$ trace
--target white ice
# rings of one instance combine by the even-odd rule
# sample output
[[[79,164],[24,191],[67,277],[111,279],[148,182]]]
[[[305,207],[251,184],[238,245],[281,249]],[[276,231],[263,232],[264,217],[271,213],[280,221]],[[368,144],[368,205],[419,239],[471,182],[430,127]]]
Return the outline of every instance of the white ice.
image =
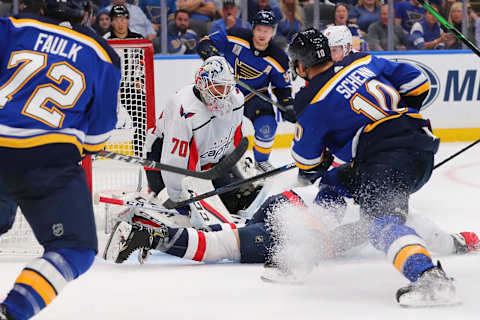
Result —
[[[122,266],[105,262],[98,258],[89,272],[70,284],[51,305],[38,315],[37,319],[240,319],[379,319],[383,320],[430,319],[480,319],[480,254],[441,257],[441,261],[448,275],[455,277],[459,296],[464,300],[461,306],[447,308],[405,309],[398,306],[395,300],[395,290],[408,283],[381,254],[361,255],[324,263],[314,270],[304,285],[276,285],[262,282],[259,277],[263,269],[263,265],[217,264],[201,264],[159,254],[154,256],[144,265],[137,265],[135,256]],[[433,220],[441,227],[451,232],[472,231],[480,232],[480,146],[476,146],[435,170],[429,183],[411,198],[411,206],[415,211]],[[0,262],[0,290],[3,295],[7,293],[19,272],[28,259],[1,257]],[[467,145],[467,143],[442,144],[437,157],[437,163]],[[288,164],[291,160],[288,150],[274,150],[272,162],[276,165]],[[294,177],[294,171],[274,179],[279,189]]]

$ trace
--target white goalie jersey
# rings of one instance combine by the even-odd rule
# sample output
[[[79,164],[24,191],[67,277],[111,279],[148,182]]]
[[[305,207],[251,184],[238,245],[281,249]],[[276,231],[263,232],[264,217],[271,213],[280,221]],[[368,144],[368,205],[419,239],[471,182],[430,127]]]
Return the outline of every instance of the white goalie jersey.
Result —
[[[237,88],[228,98],[233,106],[231,114],[221,119],[212,114],[201,100],[199,95],[194,94],[194,85],[189,85],[180,90],[167,101],[165,108],[157,120],[155,135],[163,138],[163,144],[161,158],[161,162],[170,165],[196,171],[206,170],[219,161],[236,147],[242,138],[243,95]],[[182,180],[184,176],[162,170],[161,174],[171,200],[180,201],[182,194]],[[147,150],[152,147],[147,145]]]

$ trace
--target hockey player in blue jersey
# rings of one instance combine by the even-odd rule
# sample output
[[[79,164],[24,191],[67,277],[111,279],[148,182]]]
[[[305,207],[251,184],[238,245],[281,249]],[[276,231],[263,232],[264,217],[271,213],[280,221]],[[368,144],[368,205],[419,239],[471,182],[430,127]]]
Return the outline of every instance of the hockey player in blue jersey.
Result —
[[[295,108],[298,119],[295,132],[292,154],[299,168],[311,176],[315,175],[316,167],[321,163],[326,147],[339,158],[351,164],[333,172],[330,178],[341,189],[351,195],[360,206],[362,216],[367,222],[366,233],[371,244],[376,248],[385,252],[390,261],[412,283],[397,291],[397,300],[402,306],[424,306],[449,304],[457,302],[452,278],[447,277],[440,264],[435,266],[422,238],[411,228],[405,225],[409,195],[418,190],[429,180],[433,166],[433,159],[440,141],[431,133],[429,122],[416,112],[422,101],[422,96],[429,88],[429,82],[418,70],[408,64],[396,63],[363,53],[353,53],[337,64],[332,63],[327,38],[315,29],[309,29],[297,34],[292,41],[288,50],[295,72],[310,83],[296,95]]]
[[[276,21],[272,13],[267,11],[259,11],[252,22],[253,30],[241,29],[230,29],[228,35],[223,31],[218,31],[200,40],[198,49],[199,54],[204,60],[213,55],[219,55],[221,51],[234,70],[236,78],[258,91],[267,94],[270,83],[278,102],[287,110],[283,114],[284,119],[292,122],[296,121],[291,94],[292,89],[288,68],[288,58],[283,50],[271,41],[275,33]],[[268,161],[273,145],[277,126],[274,109],[270,103],[266,102],[242,87],[237,86],[245,96],[245,116],[251,120],[255,131],[253,152],[257,168],[263,171],[273,169]]]
[[[87,271],[93,263],[97,250],[97,238],[91,196],[83,169],[79,163],[85,153],[95,153],[103,148],[117,121],[117,96],[120,79],[119,58],[107,43],[88,29],[79,25],[86,16],[84,1],[70,0],[63,1],[46,0],[45,16],[23,15],[16,17],[0,18],[0,130],[0,163],[5,170],[0,170],[0,183],[4,185],[9,198],[18,204],[44,251],[42,256],[30,261],[21,272],[7,296],[0,305],[0,319],[29,319],[46,307],[68,283]]]

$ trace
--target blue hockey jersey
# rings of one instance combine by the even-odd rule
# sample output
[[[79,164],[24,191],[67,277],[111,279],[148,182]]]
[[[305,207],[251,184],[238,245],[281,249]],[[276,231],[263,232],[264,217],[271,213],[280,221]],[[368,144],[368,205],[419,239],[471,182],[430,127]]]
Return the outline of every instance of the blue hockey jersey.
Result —
[[[30,16],[19,17],[0,18],[0,93],[0,147],[17,148],[22,149],[61,143],[74,145],[79,153],[99,151],[103,148],[117,121],[117,94],[121,77],[119,58],[107,43],[82,26],[62,26],[58,22],[44,17]]]
[[[296,95],[295,104],[298,120],[296,124],[292,155],[299,168],[307,170],[316,166],[321,162],[324,148],[328,148],[337,157],[349,163],[355,155],[355,149],[357,140],[361,132],[374,129],[377,124],[405,113],[417,117],[421,117],[415,109],[406,108],[404,101],[407,97],[421,95],[429,90],[430,85],[428,80],[417,68],[405,63],[397,63],[364,53],[353,53],[331,68],[315,77]]]
[[[231,28],[227,34],[222,30],[213,33],[201,40],[210,40],[217,49],[224,54],[226,59],[232,67],[237,78],[256,90],[266,93],[270,82],[273,90],[279,100],[286,98],[291,96],[291,83],[288,71],[288,57],[279,47],[272,43],[269,46],[265,51],[261,52],[253,49],[252,38],[252,31],[240,28],[236,29]],[[254,95],[242,87],[238,87],[245,96],[245,101],[247,101]],[[288,90],[275,90],[284,88]],[[282,91],[281,96],[277,93]]]

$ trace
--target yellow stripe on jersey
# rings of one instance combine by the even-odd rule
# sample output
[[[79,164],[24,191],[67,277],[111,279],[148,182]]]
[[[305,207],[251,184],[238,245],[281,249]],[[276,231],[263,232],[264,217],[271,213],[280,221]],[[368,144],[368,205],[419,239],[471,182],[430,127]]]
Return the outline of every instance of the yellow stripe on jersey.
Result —
[[[423,254],[431,258],[431,257],[430,253],[426,250],[426,248],[420,245],[416,244],[414,245],[410,245],[406,246],[399,251],[396,255],[393,262],[395,268],[401,272],[403,271],[403,266],[407,259],[413,255],[418,254]]]
[[[15,284],[20,284],[27,285],[33,288],[41,297],[44,301],[46,305],[47,305],[55,298],[57,294],[53,286],[42,276],[35,271],[29,270],[24,269],[16,280]]]
[[[74,39],[94,49],[101,59],[110,63],[112,63],[110,57],[104,48],[99,44],[92,38],[79,32],[73,30],[69,28],[51,24],[42,22],[32,19],[17,19],[10,17],[9,18],[15,27],[26,27],[30,26],[34,27],[38,27],[39,29],[57,33],[61,35],[66,33]]]
[[[250,43],[247,41],[241,38],[234,36],[227,36],[227,39],[230,41],[246,47],[249,48],[250,48]]]
[[[77,137],[70,135],[54,133],[39,136],[27,138],[12,138],[0,137],[0,147],[17,148],[29,148],[36,147],[48,144],[59,143],[70,143],[76,146],[80,154],[82,154],[83,147]]]
[[[399,111],[398,110],[399,114],[386,117],[375,122],[367,125],[365,127],[364,132],[368,132],[372,131],[375,127],[384,122],[390,120],[397,118],[398,118],[404,114],[407,110],[406,108],[405,111]],[[411,117],[421,119],[423,118],[421,114],[415,113],[407,113],[406,115]]]
[[[301,169],[304,170],[308,170],[313,168],[319,165],[322,162],[315,163],[317,164],[310,165],[306,165],[302,164],[297,161],[295,161],[296,166]]]
[[[342,78],[344,76],[349,72],[358,67],[362,65],[369,64],[372,56],[368,55],[363,58],[357,60],[351,64],[345,67],[341,70],[334,76],[322,87],[311,101],[310,104],[315,103],[323,99],[325,95],[327,95]]]
[[[263,154],[270,154],[273,148],[273,146],[268,148],[264,148],[257,145],[253,145],[255,146],[253,148],[257,151]]]
[[[430,83],[427,79],[427,81],[415,89],[407,93],[406,96],[417,96],[429,90],[430,90]]]
[[[107,141],[103,142],[104,143],[94,145],[90,144],[84,144],[83,146],[86,151],[93,152],[97,152],[104,149],[107,143]]]
[[[285,71],[283,67],[275,60],[272,57],[268,56],[264,58],[266,60],[274,66],[277,70],[278,71],[282,73],[286,72]]]

